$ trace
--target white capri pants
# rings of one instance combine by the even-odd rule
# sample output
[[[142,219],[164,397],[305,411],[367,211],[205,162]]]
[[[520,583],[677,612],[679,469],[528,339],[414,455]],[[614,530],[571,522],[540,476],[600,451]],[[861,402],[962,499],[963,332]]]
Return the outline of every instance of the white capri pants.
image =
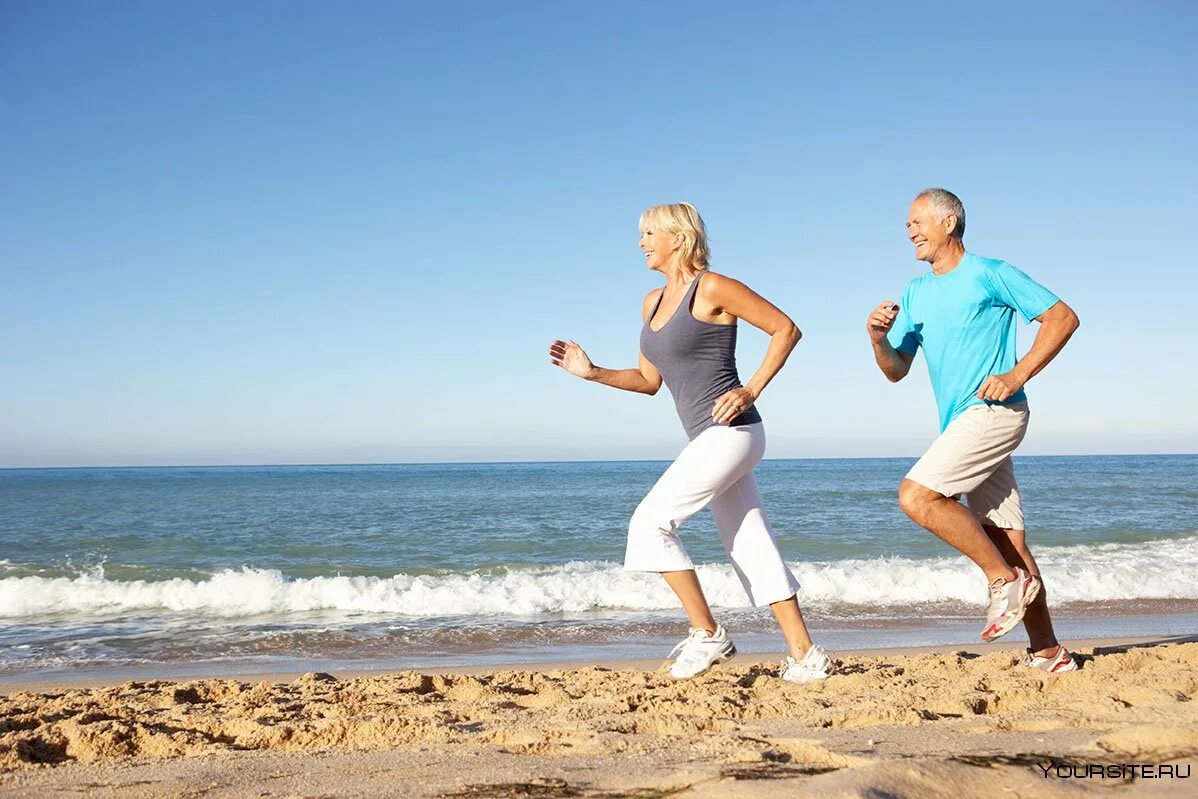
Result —
[[[628,570],[660,572],[691,570],[694,566],[677,533],[679,524],[709,505],[730,560],[751,602],[760,607],[795,596],[800,584],[782,558],[762,503],[753,470],[763,457],[766,440],[762,423],[731,427],[721,425],[709,427],[689,443],[637,507],[630,522],[624,568]]]

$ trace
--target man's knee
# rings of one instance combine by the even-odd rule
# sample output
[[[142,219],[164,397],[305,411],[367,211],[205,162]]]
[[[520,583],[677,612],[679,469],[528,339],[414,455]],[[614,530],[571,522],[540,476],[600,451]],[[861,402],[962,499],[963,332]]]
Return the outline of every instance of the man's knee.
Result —
[[[925,517],[928,510],[933,502],[943,498],[939,494],[909,479],[904,479],[900,484],[898,491],[898,499],[900,507],[907,516],[918,522]]]

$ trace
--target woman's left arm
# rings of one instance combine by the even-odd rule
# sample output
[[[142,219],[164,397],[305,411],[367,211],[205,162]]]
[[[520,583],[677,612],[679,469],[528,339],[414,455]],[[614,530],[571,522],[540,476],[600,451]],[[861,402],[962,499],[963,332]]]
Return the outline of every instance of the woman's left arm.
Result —
[[[713,308],[715,316],[725,312],[762,330],[770,336],[770,342],[761,365],[742,388],[729,391],[718,399],[713,407],[712,416],[717,423],[726,424],[752,405],[781,368],[801,337],[801,331],[784,312],[737,280],[715,273],[709,273],[700,286],[703,301]]]

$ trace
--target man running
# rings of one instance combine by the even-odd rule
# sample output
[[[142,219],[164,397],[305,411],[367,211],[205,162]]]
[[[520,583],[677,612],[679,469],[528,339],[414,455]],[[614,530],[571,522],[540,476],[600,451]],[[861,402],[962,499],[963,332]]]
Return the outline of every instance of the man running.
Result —
[[[1077,663],[1055,636],[1038,568],[1027,546],[1025,527],[1011,456],[1025,436],[1029,413],[1023,386],[1058,354],[1080,323],[1069,305],[1008,263],[971,254],[963,247],[966,213],[959,198],[943,188],[922,191],[910,206],[906,227],[918,260],[929,262],[932,270],[908,282],[899,304],[884,302],[870,314],[867,325],[877,365],[892,383],[906,377],[918,349],[923,349],[939,411],[941,433],[899,486],[899,504],[911,519],[960,551],[981,568],[989,582],[989,607],[982,640],[994,641],[1023,621],[1031,643],[1023,663],[1055,674],[1076,669]],[[1028,322],[1033,318],[1042,323],[1030,351],[1017,363],[1015,312]],[[968,510],[957,499],[966,496]]]

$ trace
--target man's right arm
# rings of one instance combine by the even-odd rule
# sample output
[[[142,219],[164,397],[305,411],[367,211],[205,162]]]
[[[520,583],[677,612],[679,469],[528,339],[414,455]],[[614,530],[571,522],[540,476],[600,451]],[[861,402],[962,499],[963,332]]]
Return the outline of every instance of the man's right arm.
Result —
[[[891,301],[885,301],[872,312],[867,321],[867,327],[877,364],[885,376],[892,382],[897,382],[907,375],[914,360],[914,354],[901,351],[894,348],[887,337],[895,322],[899,311],[899,306]]]

